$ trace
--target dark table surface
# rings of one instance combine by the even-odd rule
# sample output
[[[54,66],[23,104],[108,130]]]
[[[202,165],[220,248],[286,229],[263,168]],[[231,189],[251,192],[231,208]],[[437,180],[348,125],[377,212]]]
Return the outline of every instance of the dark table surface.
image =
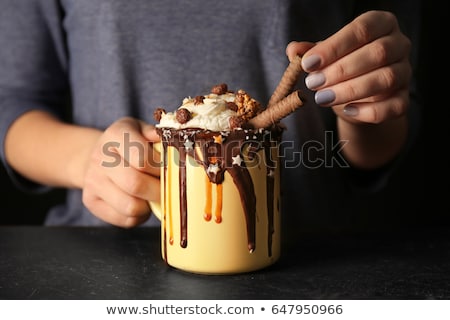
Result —
[[[165,265],[160,256],[159,239],[160,233],[158,228],[138,228],[129,230],[114,228],[6,226],[0,228],[0,299],[214,299],[424,299],[450,299],[450,228],[431,228],[393,232],[373,232],[360,234],[310,235],[299,235],[297,243],[283,246],[282,257],[275,265],[264,270],[241,275],[214,276],[191,274],[173,269]]]

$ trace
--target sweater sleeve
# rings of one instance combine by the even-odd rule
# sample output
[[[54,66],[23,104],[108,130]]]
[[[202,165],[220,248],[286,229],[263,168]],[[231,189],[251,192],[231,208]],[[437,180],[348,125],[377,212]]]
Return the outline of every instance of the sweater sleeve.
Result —
[[[0,127],[0,157],[10,177],[19,188],[26,190],[37,190],[43,188],[17,174],[8,164],[5,157],[5,137],[9,128],[14,121],[23,114],[31,110],[44,110],[60,117],[64,115],[68,99],[67,58],[64,31],[62,27],[63,12],[57,0],[38,0],[34,1],[16,0],[1,0],[0,5]]]

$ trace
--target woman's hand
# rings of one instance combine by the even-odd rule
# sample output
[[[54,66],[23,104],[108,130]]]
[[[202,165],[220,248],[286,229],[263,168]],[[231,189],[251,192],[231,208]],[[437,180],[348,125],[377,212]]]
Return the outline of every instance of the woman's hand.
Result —
[[[407,129],[406,114],[409,103],[409,85],[412,71],[409,59],[411,42],[400,30],[395,16],[391,12],[377,11],[369,11],[359,16],[330,37],[316,44],[305,42],[291,42],[286,49],[287,56],[291,58],[297,54],[302,56],[302,65],[305,71],[309,73],[305,80],[306,86],[315,92],[315,100],[318,105],[332,107],[338,118],[338,127],[341,140],[347,140],[352,142],[343,150],[348,159],[358,166],[369,168],[376,167],[392,159],[404,143]],[[360,126],[360,124],[380,124],[377,126]]]
[[[98,140],[92,152],[86,168],[83,189],[83,202],[88,209],[99,218],[114,225],[128,228],[136,226],[147,220],[150,215],[149,200],[159,200],[160,192],[159,176],[160,170],[159,154],[152,149],[152,143],[160,140],[153,126],[132,118],[121,118],[105,130]]]
[[[317,91],[315,97],[316,103],[323,106],[332,106],[337,115],[352,121],[358,121],[372,123],[380,123],[387,119],[403,115],[406,111],[409,101],[408,88],[411,75],[411,67],[409,61],[410,41],[400,30],[395,16],[389,12],[371,11],[361,15],[329,38],[316,44],[291,42],[287,48],[287,55],[291,57],[296,54],[303,56],[302,65],[309,74],[305,81],[308,88]]]

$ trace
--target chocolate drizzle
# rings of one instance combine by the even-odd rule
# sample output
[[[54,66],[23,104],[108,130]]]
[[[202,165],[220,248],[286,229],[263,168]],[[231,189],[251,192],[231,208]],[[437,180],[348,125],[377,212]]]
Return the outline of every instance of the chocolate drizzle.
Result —
[[[268,196],[266,197],[267,201],[268,215],[268,226],[269,224],[268,233],[268,244],[269,256],[273,255],[272,254],[272,238],[274,231],[274,197],[268,195],[274,195],[275,190],[274,181],[275,164],[273,160],[270,152],[265,152],[265,155],[267,167],[266,183],[267,193]]]
[[[218,132],[196,129],[186,129],[178,130],[167,128],[158,128],[158,132],[162,138],[164,154],[164,173],[162,178],[166,182],[171,181],[169,176],[170,172],[167,168],[168,161],[173,161],[173,157],[168,157],[169,147],[173,147],[179,152],[179,177],[180,229],[180,246],[185,249],[188,245],[187,200],[186,163],[188,155],[204,168],[206,175],[207,191],[204,218],[209,222],[214,212],[214,219],[217,224],[222,222],[222,184],[225,178],[225,172],[229,173],[240,194],[241,202],[245,216],[247,235],[247,246],[250,253],[256,249],[256,197],[254,185],[244,157],[245,154],[251,163],[264,161],[267,168],[266,178],[268,226],[268,255],[272,257],[272,239],[274,231],[274,171],[276,165],[272,158],[272,150],[280,141],[282,130],[278,125],[271,130],[264,129],[252,130],[245,130],[241,129],[228,132]],[[166,247],[167,233],[169,227],[169,243],[173,244],[172,222],[167,226],[166,211],[171,215],[170,196],[164,192],[163,199],[167,206],[164,213],[164,242]],[[215,186],[217,194],[215,211],[212,207],[211,194]],[[258,150],[263,150],[264,159],[256,159]],[[165,258],[167,261],[167,248],[165,248]]]
[[[178,148],[179,154],[179,186],[180,194],[179,198],[181,217],[180,232],[181,238],[180,242],[180,246],[184,248],[187,246],[187,196],[186,173],[186,152],[185,148]]]

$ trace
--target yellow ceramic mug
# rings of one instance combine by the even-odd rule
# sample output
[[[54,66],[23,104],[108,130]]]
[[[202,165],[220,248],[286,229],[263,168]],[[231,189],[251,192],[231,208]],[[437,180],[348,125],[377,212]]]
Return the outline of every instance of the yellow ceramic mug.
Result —
[[[161,244],[162,256],[169,266],[186,271],[205,274],[228,274],[248,272],[266,267],[277,261],[280,255],[280,168],[278,148],[281,132],[264,130],[237,130],[225,133],[191,129],[178,130],[170,129],[158,129],[161,136],[160,151],[162,155],[161,178],[161,203],[150,202],[151,208],[161,222]]]

